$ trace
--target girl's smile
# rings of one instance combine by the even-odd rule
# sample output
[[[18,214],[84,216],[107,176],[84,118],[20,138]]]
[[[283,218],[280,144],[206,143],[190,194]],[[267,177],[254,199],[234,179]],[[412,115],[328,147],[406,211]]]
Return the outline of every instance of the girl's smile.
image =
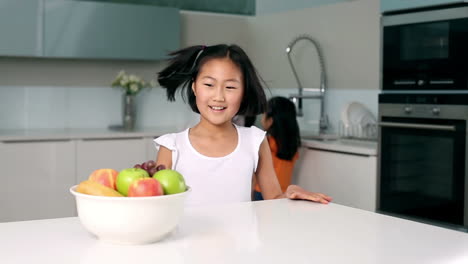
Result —
[[[220,106],[209,106],[211,109],[217,112],[220,112],[226,109],[226,107]]]

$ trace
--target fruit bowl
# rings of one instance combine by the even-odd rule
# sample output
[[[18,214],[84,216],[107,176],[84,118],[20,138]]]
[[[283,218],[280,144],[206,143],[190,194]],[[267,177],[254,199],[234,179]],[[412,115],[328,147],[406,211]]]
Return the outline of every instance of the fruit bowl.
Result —
[[[100,240],[116,244],[147,244],[159,241],[175,229],[183,212],[185,199],[190,190],[189,186],[185,192],[176,194],[158,196],[138,197],[113,197],[89,195],[76,192],[76,185],[70,188],[70,192],[75,196],[78,216],[83,226]]]

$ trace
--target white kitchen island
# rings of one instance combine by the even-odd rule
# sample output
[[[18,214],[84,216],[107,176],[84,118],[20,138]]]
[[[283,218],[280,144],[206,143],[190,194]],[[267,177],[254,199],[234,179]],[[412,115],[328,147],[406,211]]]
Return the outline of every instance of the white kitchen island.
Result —
[[[392,263],[437,263],[464,264],[468,263],[468,234],[462,232],[419,223],[335,204],[324,205],[310,202],[283,199],[266,201],[241,203],[212,207],[201,207],[187,208],[177,229],[162,241],[153,244],[137,246],[126,246],[107,244],[92,237],[81,225],[78,218],[63,218],[18,222],[0,223],[0,262],[4,264],[20,264],[43,263],[53,264],[96,263],[122,264],[191,263],[289,263],[293,264],[306,263]]]

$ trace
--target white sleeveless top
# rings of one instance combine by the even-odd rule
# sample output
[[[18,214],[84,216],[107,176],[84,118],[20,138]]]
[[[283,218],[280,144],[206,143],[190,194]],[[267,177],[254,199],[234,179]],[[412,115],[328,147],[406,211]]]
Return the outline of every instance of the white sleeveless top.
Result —
[[[254,126],[248,128],[235,125],[238,136],[238,144],[234,151],[223,157],[208,157],[198,152],[191,144],[189,138],[189,129],[179,133],[173,133],[164,135],[159,137],[154,140],[157,150],[161,145],[172,151],[172,169],[177,171],[183,175],[187,184],[192,190],[187,198],[186,205],[200,205],[219,204],[235,202],[251,201],[252,177],[257,168],[260,144],[265,137],[265,132]]]

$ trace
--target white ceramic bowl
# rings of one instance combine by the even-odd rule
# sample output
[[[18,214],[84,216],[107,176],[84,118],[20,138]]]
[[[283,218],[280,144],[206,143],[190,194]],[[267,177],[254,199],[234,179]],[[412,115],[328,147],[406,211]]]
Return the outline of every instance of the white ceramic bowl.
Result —
[[[152,243],[162,239],[172,231],[176,227],[183,212],[185,199],[190,189],[183,193],[169,195],[145,197],[111,197],[87,195],[75,191],[77,186],[70,187],[70,192],[75,196],[77,208],[78,216],[82,224],[89,232],[97,237],[101,240],[117,244],[143,244]]]

